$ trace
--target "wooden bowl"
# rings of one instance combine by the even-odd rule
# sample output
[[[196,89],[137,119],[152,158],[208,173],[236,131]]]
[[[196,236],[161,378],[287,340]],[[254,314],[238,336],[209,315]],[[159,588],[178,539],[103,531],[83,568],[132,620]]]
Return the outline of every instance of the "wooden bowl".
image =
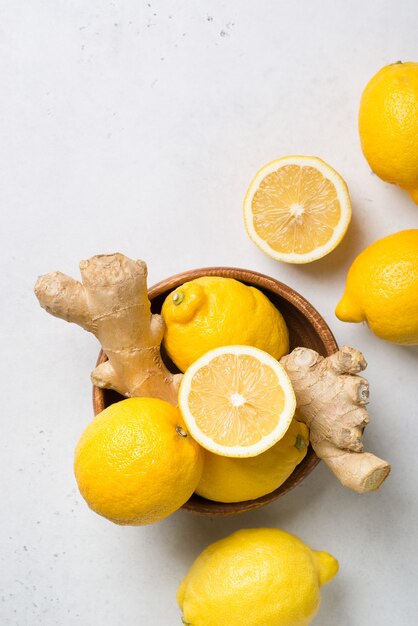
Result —
[[[153,313],[160,313],[163,302],[168,294],[183,283],[205,275],[229,277],[260,289],[281,312],[289,330],[291,350],[299,346],[312,348],[325,357],[333,353],[338,349],[335,338],[325,321],[309,302],[288,286],[272,278],[253,271],[226,267],[211,267],[187,271],[162,281],[150,288],[148,292]],[[319,460],[310,446],[306,456],[286,481],[286,482],[273,492],[253,500],[235,503],[222,503],[208,500],[194,494],[182,508],[202,515],[232,515],[259,508],[281,497],[296,486],[315,468]],[[124,398],[112,390],[104,390],[93,386],[93,406],[95,415],[114,402],[120,401]],[[171,371],[179,372],[164,353],[163,358]],[[107,360],[106,356],[101,350],[97,365]]]

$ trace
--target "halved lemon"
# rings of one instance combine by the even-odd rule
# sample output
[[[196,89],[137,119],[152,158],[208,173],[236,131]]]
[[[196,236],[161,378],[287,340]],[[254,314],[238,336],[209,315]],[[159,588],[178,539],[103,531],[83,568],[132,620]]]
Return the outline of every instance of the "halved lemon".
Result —
[[[217,348],[208,352],[198,359],[186,370],[181,383],[179,394],[179,406],[191,435],[206,449],[216,454],[229,457],[250,457],[258,455],[272,446],[284,436],[290,424],[296,408],[295,395],[287,373],[277,360],[266,352],[250,346],[237,345]]]
[[[277,260],[292,263],[306,263],[319,259],[333,250],[339,243],[345,234],[351,219],[351,204],[346,183],[336,171],[319,158],[310,156],[288,156],[276,160],[266,165],[257,173],[248,190],[244,202],[244,218],[247,231],[251,239],[267,254]]]

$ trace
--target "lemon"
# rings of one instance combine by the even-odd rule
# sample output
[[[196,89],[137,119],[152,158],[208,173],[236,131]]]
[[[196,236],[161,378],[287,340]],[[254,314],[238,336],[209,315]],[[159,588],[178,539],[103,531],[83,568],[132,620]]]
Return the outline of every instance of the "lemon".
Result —
[[[202,356],[187,369],[181,381],[179,393],[179,406],[190,433],[204,448],[216,454],[231,457],[250,457],[255,456],[268,449],[283,437],[289,427],[296,408],[296,399],[290,380],[284,368],[277,360],[267,353],[251,346],[227,346],[214,349]]]
[[[311,262],[320,258],[331,252],[339,243],[345,234],[351,219],[351,205],[347,185],[339,174],[329,165],[317,157],[305,156],[287,156],[276,160],[261,168],[251,183],[244,200],[244,221],[249,236],[260,249],[276,260],[299,264]]]
[[[185,371],[189,365],[209,350],[222,346],[236,344],[250,345],[260,348],[278,359],[289,351],[289,343],[287,327],[281,314],[261,291],[230,278],[211,276],[206,276],[188,282],[179,287],[166,298],[162,308],[162,314],[166,324],[166,330],[163,342],[168,355],[181,371]]]
[[[193,493],[201,475],[203,464],[203,455],[199,446],[189,435],[178,409],[163,400],[148,398],[131,398],[111,405],[95,417],[84,431],[76,447],[74,469],[80,492],[92,510],[118,524],[131,525],[149,524],[161,520],[184,504]]]
[[[345,292],[336,309],[336,315],[341,321],[354,322],[367,321],[371,330],[380,338],[397,343],[407,345],[418,344],[418,229],[411,229],[392,234],[373,243],[355,259],[349,270],[347,278]]]
[[[254,499],[272,492],[285,482],[295,468],[305,457],[309,443],[309,431],[305,424],[293,420],[282,439],[268,450],[255,457],[249,458],[230,458],[221,456],[205,451],[205,457],[203,473],[196,490],[197,494],[208,499],[223,502],[237,502]]]
[[[363,152],[372,170],[385,181],[396,184],[408,191],[414,202],[418,204],[418,63],[408,62],[399,62],[384,67],[372,77],[364,90],[361,100],[359,114],[359,130]]]
[[[338,561],[328,553],[312,550],[296,537],[282,530],[262,528],[241,530],[211,545],[197,558],[178,589],[177,600],[183,613],[182,622],[191,626],[308,626],[316,614],[320,603],[320,587],[334,577],[338,570]]]

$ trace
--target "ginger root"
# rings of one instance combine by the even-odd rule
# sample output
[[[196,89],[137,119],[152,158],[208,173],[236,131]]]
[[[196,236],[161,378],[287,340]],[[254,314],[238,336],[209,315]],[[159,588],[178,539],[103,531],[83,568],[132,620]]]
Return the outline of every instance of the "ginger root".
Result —
[[[42,307],[55,316],[77,324],[95,334],[109,360],[96,367],[91,376],[93,384],[103,388],[112,388],[127,397],[146,396],[160,398],[176,404],[181,376],[172,374],[166,367],[160,355],[160,346],[164,332],[164,323],[160,315],[152,314],[147,293],[147,266],[142,260],[133,261],[121,254],[98,255],[80,263],[81,283],[59,272],[55,272],[40,277],[35,286],[35,293]]]
[[[96,335],[108,360],[95,368],[91,376],[93,384],[102,388],[110,388],[127,397],[156,397],[176,405],[181,374],[174,375],[166,368],[159,351],[164,332],[164,323],[160,315],[152,314],[147,293],[147,267],[142,260],[133,261],[120,253],[108,255],[98,255],[80,263],[81,283],[59,272],[41,276],[35,286],[35,293],[42,307],[55,316],[77,324]],[[389,473],[390,465],[372,454],[364,452],[361,437],[369,418],[364,406],[368,400],[368,382],[355,374],[367,367],[363,356],[353,348],[345,347],[326,359],[308,348],[297,348],[281,359],[294,387],[297,403],[297,418],[309,427],[311,443],[318,457],[324,460],[343,485],[361,493],[378,489]]]
[[[369,394],[368,382],[357,374],[367,367],[362,353],[350,347],[344,347],[326,359],[313,350],[306,348],[297,348],[280,360],[291,380],[297,400],[296,418],[306,424],[310,430],[310,441],[318,457],[323,460],[343,485],[360,493],[377,490],[390,472],[390,464],[370,453],[363,452],[362,434],[365,427],[369,422],[369,417],[365,406],[368,402]]]

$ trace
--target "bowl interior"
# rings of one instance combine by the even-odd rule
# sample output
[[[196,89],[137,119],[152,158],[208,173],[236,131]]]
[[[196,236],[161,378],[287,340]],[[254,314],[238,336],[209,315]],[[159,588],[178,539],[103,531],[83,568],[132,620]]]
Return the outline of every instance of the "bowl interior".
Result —
[[[336,341],[326,323],[316,310],[299,294],[285,284],[264,275],[244,269],[215,267],[185,272],[164,280],[149,289],[152,313],[159,313],[166,297],[171,291],[185,282],[206,275],[213,275],[234,278],[261,290],[281,312],[289,329],[290,343],[290,350],[300,346],[313,349],[324,356],[334,353],[338,348]],[[208,500],[194,494],[182,508],[205,515],[231,515],[258,508],[282,496],[297,485],[312,471],[319,461],[310,446],[307,455],[284,484],[271,493],[254,500],[235,503],[221,503]],[[95,415],[111,404],[124,398],[112,390],[103,390],[93,386],[93,402]],[[164,353],[163,357],[171,372],[179,371]],[[102,351],[99,356],[98,363],[107,360]]]

